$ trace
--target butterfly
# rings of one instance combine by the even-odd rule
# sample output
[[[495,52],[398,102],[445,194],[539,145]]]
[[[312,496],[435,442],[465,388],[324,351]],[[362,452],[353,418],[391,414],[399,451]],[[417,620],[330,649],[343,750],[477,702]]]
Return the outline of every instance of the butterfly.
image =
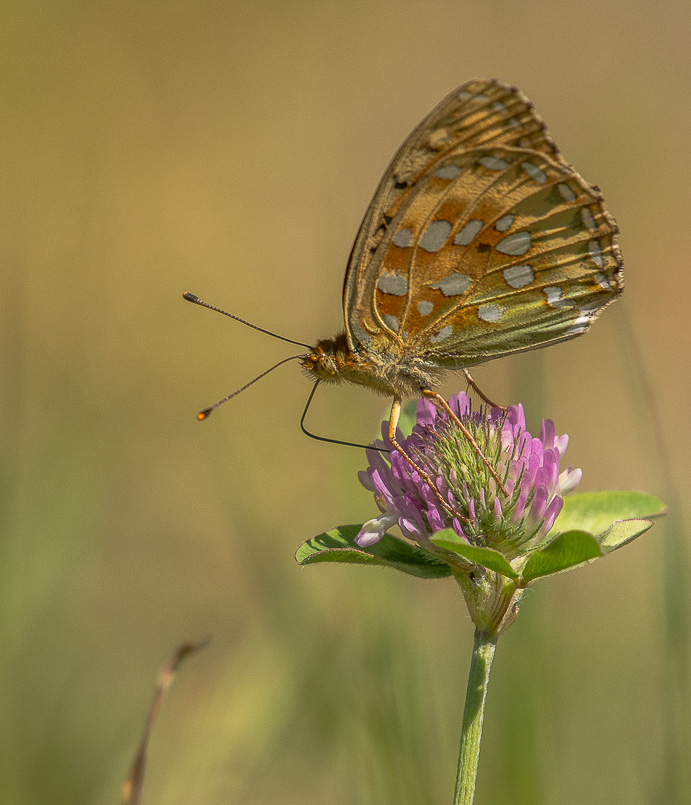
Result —
[[[436,389],[448,370],[462,370],[476,389],[467,368],[495,358],[564,341],[585,333],[602,310],[622,293],[623,264],[616,238],[618,230],[597,187],[589,185],[563,158],[529,99],[514,87],[495,79],[469,81],[444,98],[408,136],[388,167],[365,214],[348,261],[343,290],[345,332],[317,343],[297,359],[317,383],[351,382],[393,397],[389,426],[389,443],[424,477],[423,471],[395,440],[403,397],[425,395],[462,426]]]
[[[443,398],[434,392],[447,370],[460,370],[509,354],[558,343],[585,333],[603,308],[616,299],[623,290],[623,264],[616,238],[618,231],[597,187],[589,185],[562,157],[529,99],[517,89],[498,80],[472,80],[449,94],[409,135],[388,167],[365,214],[347,265],[343,293],[345,332],[316,344],[301,360],[303,367],[319,381],[357,383],[394,397],[388,438],[397,450],[395,435],[402,397],[423,394],[443,405]]]

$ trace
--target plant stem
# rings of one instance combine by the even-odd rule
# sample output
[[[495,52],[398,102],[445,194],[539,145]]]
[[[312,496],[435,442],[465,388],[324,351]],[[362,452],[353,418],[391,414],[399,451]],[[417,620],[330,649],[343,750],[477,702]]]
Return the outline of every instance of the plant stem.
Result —
[[[487,689],[491,667],[496,647],[497,634],[490,636],[476,630],[472,654],[463,716],[462,731],[454,801],[454,805],[472,805],[474,797]]]

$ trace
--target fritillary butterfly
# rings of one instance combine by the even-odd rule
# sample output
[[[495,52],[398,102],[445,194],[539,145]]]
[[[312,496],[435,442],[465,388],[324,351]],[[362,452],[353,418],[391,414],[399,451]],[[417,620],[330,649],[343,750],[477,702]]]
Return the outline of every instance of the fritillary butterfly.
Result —
[[[473,80],[450,93],[410,134],[388,167],[365,214],[348,263],[343,294],[345,333],[319,342],[300,362],[318,381],[358,383],[393,396],[389,438],[396,449],[395,432],[402,396],[425,394],[444,404],[435,390],[446,370],[460,370],[498,357],[563,341],[585,333],[604,307],[616,299],[623,289],[623,264],[616,240],[617,226],[605,206],[599,189],[588,184],[562,157],[531,103],[518,89],[496,80]]]
[[[407,456],[395,439],[402,397],[424,394],[451,411],[435,390],[447,370],[467,369],[490,359],[563,341],[585,333],[604,307],[616,299],[623,289],[623,265],[616,240],[617,226],[605,207],[599,188],[589,185],[562,157],[531,103],[518,89],[497,80],[472,80],[449,94],[409,135],[389,165],[365,214],[347,266],[343,295],[345,332],[318,343],[298,360],[318,382],[353,382],[393,396],[389,430],[390,443],[421,473],[412,457]]]

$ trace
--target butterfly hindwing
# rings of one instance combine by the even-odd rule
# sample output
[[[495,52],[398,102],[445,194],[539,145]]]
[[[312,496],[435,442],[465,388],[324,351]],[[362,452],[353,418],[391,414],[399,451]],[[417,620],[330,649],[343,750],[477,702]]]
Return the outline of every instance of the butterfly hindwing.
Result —
[[[344,300],[348,336],[354,346],[385,351],[395,344],[435,365],[456,368],[581,334],[602,308],[621,291],[621,260],[615,238],[616,226],[607,212],[598,191],[590,186],[562,159],[530,103],[520,92],[499,82],[470,82],[447,97],[406,140],[383,178],[363,222],[347,271]]]

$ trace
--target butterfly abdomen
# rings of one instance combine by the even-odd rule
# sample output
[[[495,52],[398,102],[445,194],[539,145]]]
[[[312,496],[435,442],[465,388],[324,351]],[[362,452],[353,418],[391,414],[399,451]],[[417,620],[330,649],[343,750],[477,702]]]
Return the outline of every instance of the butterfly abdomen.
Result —
[[[380,355],[372,350],[357,352],[350,348],[346,334],[342,333],[332,339],[320,340],[309,353],[302,356],[300,362],[310,375],[323,382],[332,383],[348,382],[368,387],[375,391],[386,395],[417,396],[422,389],[436,388],[444,372],[428,366],[404,350],[398,350],[397,354]]]

